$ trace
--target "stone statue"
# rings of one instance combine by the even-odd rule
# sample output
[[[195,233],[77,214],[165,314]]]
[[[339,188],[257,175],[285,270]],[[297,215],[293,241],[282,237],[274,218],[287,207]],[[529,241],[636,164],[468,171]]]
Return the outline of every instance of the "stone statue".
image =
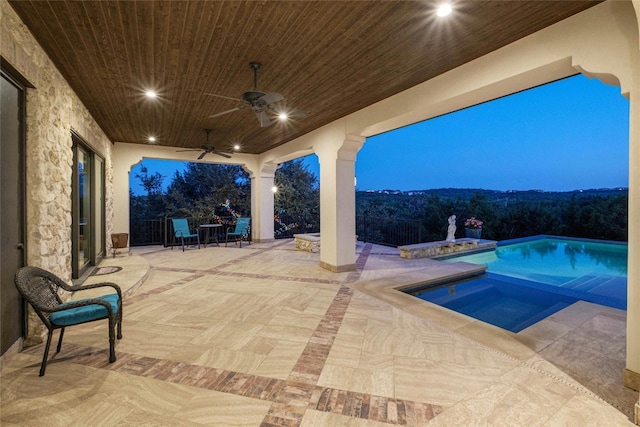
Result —
[[[457,227],[456,226],[456,217],[457,216],[453,215],[448,218],[448,227],[446,241],[449,242],[455,242],[455,232]]]

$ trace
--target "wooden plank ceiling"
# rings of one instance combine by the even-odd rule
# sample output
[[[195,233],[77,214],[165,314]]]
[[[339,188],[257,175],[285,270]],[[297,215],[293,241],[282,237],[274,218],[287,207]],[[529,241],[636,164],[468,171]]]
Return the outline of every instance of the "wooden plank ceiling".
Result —
[[[210,142],[219,149],[230,150],[233,143],[240,142],[243,152],[262,153],[339,118],[422,82],[595,5],[600,1],[456,1],[454,11],[448,18],[436,18],[435,1],[39,1],[18,0],[10,2],[112,141],[146,144],[148,135],[156,135],[159,144],[184,148],[200,147],[206,140],[204,129],[212,128]],[[249,66],[250,61],[262,62],[263,67],[258,76],[258,88],[264,92],[277,92],[287,98],[277,106],[293,107],[308,113],[306,119],[297,118],[262,128],[252,110],[244,109],[214,118],[208,116],[243,105],[237,101],[205,95],[211,93],[237,98],[253,87],[253,72]],[[142,93],[147,89],[156,89],[161,97],[155,100],[146,99]]]

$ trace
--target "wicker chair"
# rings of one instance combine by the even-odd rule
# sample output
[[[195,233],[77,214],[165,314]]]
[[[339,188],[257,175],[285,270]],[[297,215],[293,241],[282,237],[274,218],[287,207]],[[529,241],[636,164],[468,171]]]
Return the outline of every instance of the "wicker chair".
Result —
[[[102,283],[84,286],[70,286],[52,273],[36,267],[23,267],[16,272],[15,279],[16,287],[23,297],[33,308],[49,331],[39,376],[43,376],[45,372],[48,354],[54,329],[61,329],[56,352],[60,352],[65,327],[104,319],[108,319],[109,327],[109,363],[116,362],[115,347],[115,331],[117,323],[117,338],[122,339],[122,300],[121,289],[113,283]],[[93,298],[63,302],[58,294],[60,289],[70,292],[75,292],[109,286],[114,289],[116,293]]]

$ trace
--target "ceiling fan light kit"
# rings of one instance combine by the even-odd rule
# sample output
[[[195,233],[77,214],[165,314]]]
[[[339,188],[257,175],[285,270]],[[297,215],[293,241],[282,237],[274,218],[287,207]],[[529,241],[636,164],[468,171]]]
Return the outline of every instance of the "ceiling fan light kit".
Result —
[[[266,93],[258,89],[257,78],[258,71],[262,69],[262,64],[258,62],[250,62],[250,67],[254,73],[254,85],[252,90],[243,93],[241,98],[233,98],[226,96],[208,93],[208,95],[241,102],[243,105],[208,116],[211,118],[217,117],[247,108],[251,108],[256,115],[261,127],[268,127],[272,123],[267,111],[277,112],[275,104],[286,99],[281,94],[274,92]],[[303,118],[308,115],[299,109],[292,114],[283,113],[289,116],[296,115]]]

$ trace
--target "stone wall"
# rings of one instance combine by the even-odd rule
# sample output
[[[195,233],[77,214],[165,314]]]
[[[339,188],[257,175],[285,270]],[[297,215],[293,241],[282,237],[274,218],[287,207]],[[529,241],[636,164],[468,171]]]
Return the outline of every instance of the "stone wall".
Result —
[[[399,246],[400,253],[400,257],[406,259],[433,258],[441,257],[457,253],[470,252],[481,250],[495,249],[497,245],[496,241],[474,239],[470,238],[457,239],[453,242],[443,241],[439,241],[415,244],[411,245]]]
[[[82,137],[89,147],[105,159],[105,195],[106,211],[105,224],[108,236],[112,230],[113,214],[113,190],[112,144],[58,70],[13,10],[6,0],[0,0],[0,56],[32,86],[26,92],[26,245],[26,264],[48,269],[70,283],[71,275],[71,186],[73,159],[71,134],[72,130]],[[30,317],[28,342],[38,342],[43,332],[39,320],[33,321]]]
[[[315,233],[313,234],[294,234],[294,244],[296,249],[315,253],[320,252],[320,233]]]

